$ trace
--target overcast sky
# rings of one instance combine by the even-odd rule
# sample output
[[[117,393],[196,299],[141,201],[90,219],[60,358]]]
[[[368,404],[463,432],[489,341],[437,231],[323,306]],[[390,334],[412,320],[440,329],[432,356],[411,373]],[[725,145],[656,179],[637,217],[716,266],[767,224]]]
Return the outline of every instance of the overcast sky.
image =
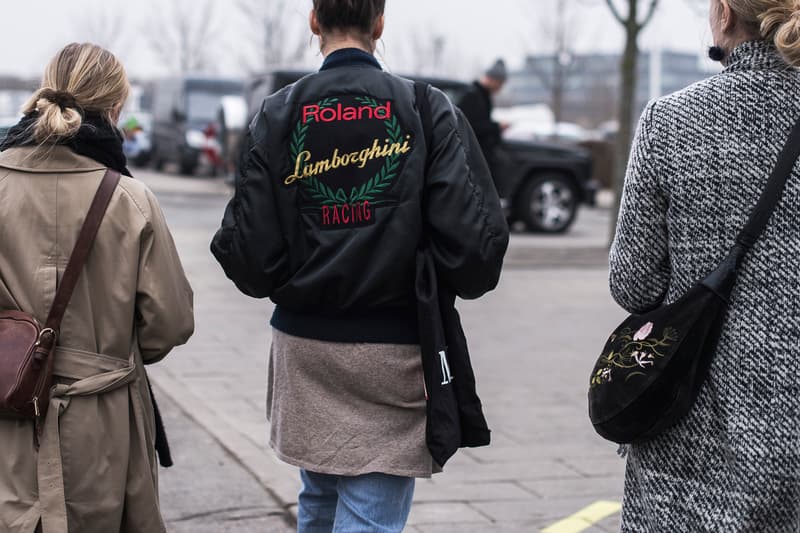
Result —
[[[442,35],[444,43],[442,74],[468,78],[497,57],[504,57],[512,67],[521,65],[526,52],[544,51],[551,41],[546,35],[554,17],[554,0],[387,0],[387,29],[379,51],[387,67],[396,72],[409,72],[417,68],[426,68],[433,35]],[[187,0],[1,0],[0,28],[5,46],[0,58],[0,72],[36,76],[40,74],[46,62],[61,45],[74,40],[111,40],[110,47],[124,60],[132,76],[154,76],[167,73],[168,68],[150,45],[156,18],[167,12],[170,4]],[[701,53],[711,42],[705,14],[689,7],[691,2],[703,4],[702,0],[661,0],[657,16],[642,36],[641,45],[645,49],[656,47]],[[237,0],[209,0],[214,3],[213,22],[216,34],[212,47],[215,71],[235,75],[244,71],[243,51],[253,48],[258,39],[234,5]],[[604,0],[569,0],[573,44],[577,51],[597,50],[612,51],[621,49],[623,35],[620,27],[611,17]],[[290,0],[293,4],[289,18],[294,42],[309,43],[310,33],[305,22],[312,0]],[[311,67],[320,61],[314,43],[308,46],[305,63]],[[189,5],[197,6],[200,0],[190,0]]]

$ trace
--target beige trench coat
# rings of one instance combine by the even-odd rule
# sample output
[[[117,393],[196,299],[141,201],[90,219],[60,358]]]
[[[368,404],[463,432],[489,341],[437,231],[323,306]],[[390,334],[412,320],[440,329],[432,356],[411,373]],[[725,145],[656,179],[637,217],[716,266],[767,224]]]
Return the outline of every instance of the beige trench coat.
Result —
[[[63,321],[55,363],[56,380],[39,450],[34,446],[33,424],[25,421],[0,420],[0,530],[4,533],[33,533],[41,517],[44,533],[157,533],[165,530],[159,511],[153,411],[142,364],[160,361],[174,346],[184,343],[193,332],[192,294],[161,211],[153,194],[141,182],[122,176]],[[55,147],[42,154],[31,148],[14,148],[0,153],[0,309],[27,311],[44,321],[88,208],[106,168],[63,147]]]

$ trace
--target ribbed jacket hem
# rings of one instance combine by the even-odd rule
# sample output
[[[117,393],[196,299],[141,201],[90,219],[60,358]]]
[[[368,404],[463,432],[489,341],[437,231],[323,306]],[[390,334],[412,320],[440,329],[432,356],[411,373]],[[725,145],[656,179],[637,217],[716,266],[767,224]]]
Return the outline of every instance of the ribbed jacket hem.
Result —
[[[335,316],[327,316],[296,312],[277,305],[270,323],[275,329],[292,336],[329,342],[415,345],[419,344],[419,334],[416,314],[411,310],[371,311],[367,313],[346,313]]]

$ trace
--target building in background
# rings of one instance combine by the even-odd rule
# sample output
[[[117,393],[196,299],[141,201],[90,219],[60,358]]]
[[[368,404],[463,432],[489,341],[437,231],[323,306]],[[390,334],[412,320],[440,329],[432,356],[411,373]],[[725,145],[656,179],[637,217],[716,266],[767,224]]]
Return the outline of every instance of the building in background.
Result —
[[[614,54],[580,54],[564,57],[555,57],[551,55],[529,55],[522,70],[511,72],[506,100],[513,105],[547,104],[553,107],[553,102],[560,102],[560,112],[556,112],[558,122],[573,122],[589,128],[597,128],[604,124],[615,120],[620,79],[619,74],[620,55]],[[655,50],[650,52],[641,52],[638,63],[637,108],[641,111],[650,99],[676,91],[717,72],[718,68],[698,55],[672,51]]]

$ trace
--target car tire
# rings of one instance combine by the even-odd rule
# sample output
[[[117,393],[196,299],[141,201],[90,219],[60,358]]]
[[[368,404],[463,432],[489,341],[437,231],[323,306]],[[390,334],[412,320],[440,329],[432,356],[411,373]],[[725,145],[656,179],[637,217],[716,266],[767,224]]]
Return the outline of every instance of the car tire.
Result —
[[[563,174],[553,173],[535,174],[523,187],[519,196],[516,210],[518,219],[525,223],[527,231],[556,234],[566,232],[575,220],[579,203],[577,194],[571,179]]]

